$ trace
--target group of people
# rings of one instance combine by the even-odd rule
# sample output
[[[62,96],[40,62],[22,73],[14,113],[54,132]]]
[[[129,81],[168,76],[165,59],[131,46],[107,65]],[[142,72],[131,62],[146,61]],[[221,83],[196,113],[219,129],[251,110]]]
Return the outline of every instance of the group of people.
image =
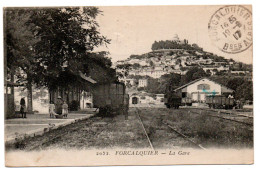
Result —
[[[55,105],[51,100],[49,107],[49,110],[50,118],[54,118],[57,115],[61,115],[63,117],[67,117],[68,115],[68,105],[65,100],[64,102],[60,96],[59,96]]]
[[[49,110],[50,118],[55,118],[55,115],[61,115],[61,116],[66,118],[68,115],[68,105],[65,100],[64,102],[60,96],[59,96],[55,105],[54,102],[51,101],[49,105]],[[26,115],[26,107],[25,98],[23,98],[25,97],[21,98],[20,103],[20,113],[22,116],[22,118],[27,118]]]

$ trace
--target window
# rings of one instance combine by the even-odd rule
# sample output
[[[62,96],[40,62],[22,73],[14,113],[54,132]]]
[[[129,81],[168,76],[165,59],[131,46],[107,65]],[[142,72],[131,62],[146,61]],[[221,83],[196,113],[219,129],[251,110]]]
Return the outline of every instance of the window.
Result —
[[[206,84],[199,84],[197,87],[198,90],[209,90],[210,89],[210,85]]]

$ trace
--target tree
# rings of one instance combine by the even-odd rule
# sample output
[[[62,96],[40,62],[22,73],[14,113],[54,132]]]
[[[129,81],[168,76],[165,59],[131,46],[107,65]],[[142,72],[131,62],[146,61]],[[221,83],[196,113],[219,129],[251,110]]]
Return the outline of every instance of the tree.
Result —
[[[241,100],[239,99],[251,100],[252,102],[253,98],[253,85],[252,81],[248,81],[244,76],[242,77],[223,76],[222,76],[212,76],[211,79],[233,90],[234,90],[234,94],[235,98]]]
[[[116,70],[111,68],[112,64],[111,59],[107,57],[107,52],[99,52],[97,53],[92,53],[88,54],[88,58],[87,56],[82,62],[84,69],[83,69],[86,74],[95,80],[100,83],[107,82],[113,82],[117,80],[116,75]]]
[[[127,77],[128,75],[128,73],[131,67],[131,64],[120,64],[122,65],[118,65],[117,64],[116,69],[123,69],[124,70],[122,74],[119,75],[119,77]]]
[[[149,65],[152,67],[154,67],[154,65],[153,61],[150,60]]]
[[[236,89],[235,98],[240,99],[248,100],[253,101],[253,85],[252,81],[245,81],[244,83],[237,87],[239,88]]]
[[[181,82],[181,76],[180,74],[173,73],[169,74],[163,75],[163,81],[164,81],[166,85],[165,89],[166,93],[170,93],[169,94],[173,93],[173,92],[176,88],[180,86]]]
[[[134,68],[132,69],[137,69],[141,67],[142,66],[138,63],[134,63],[132,67]]]
[[[28,112],[32,112],[32,88],[33,76],[35,76],[35,72],[34,72],[36,60],[34,59],[35,54],[32,47],[39,39],[35,38],[33,33],[29,30],[34,26],[27,23],[33,12],[27,10],[21,9],[5,8],[5,34],[4,38],[5,48],[5,60],[6,58],[5,69],[6,73],[5,76],[7,79],[9,76],[13,84],[15,75],[16,78],[16,82],[24,85],[28,91],[27,96],[28,94]]]
[[[202,68],[198,67],[192,67],[185,75],[182,80],[182,84],[185,84],[192,81],[200,78],[209,76]]]
[[[113,81],[115,78],[115,70],[111,69],[111,60],[105,56],[106,53],[93,53],[94,48],[110,42],[107,38],[101,35],[98,31],[99,24],[96,21],[96,16],[101,12],[95,7],[87,7],[79,8],[61,7],[59,8],[37,8],[15,9],[9,8],[5,9],[5,55],[6,71],[5,76],[10,78],[13,82],[15,74],[19,82],[24,83],[29,92],[28,95],[28,106],[32,106],[31,84],[36,84],[38,87],[45,86],[49,88],[54,88],[58,85],[57,82],[63,82],[64,72],[82,72],[86,75],[91,75],[103,81]],[[74,79],[67,78],[67,81],[64,85]],[[97,69],[95,75],[93,70],[95,65]]]
[[[175,89],[180,85],[181,75],[174,73],[170,73],[172,74],[168,74],[162,75],[159,79],[149,78],[148,79],[148,84],[146,88],[144,88],[147,92],[151,93],[162,94],[168,94],[172,93],[174,89]]]
[[[192,50],[196,50],[200,51],[204,50],[201,48],[196,44],[192,44],[192,47],[189,43],[188,45],[188,40],[184,39],[184,44],[180,44],[179,41],[175,42],[177,41],[168,40],[164,41],[162,40],[158,42],[156,41],[153,43],[151,48],[152,50],[167,49],[179,49]]]
[[[96,21],[96,16],[101,12],[95,7],[86,7],[80,8],[63,7],[59,8],[31,9],[32,13],[28,23],[34,25],[31,30],[35,36],[35,37],[41,39],[33,47],[36,53],[35,57],[37,69],[34,70],[38,77],[33,77],[34,83],[41,86],[45,86],[52,88],[56,86],[56,82],[60,75],[64,70],[68,70],[72,72],[82,71],[86,75],[91,67],[85,67],[86,63],[91,64],[93,53],[91,52],[96,47],[111,42],[108,39],[100,34],[97,29],[99,25]],[[103,56],[98,60],[106,60]]]
[[[150,78],[148,80],[147,87],[145,89],[147,92],[152,93],[159,93],[158,88],[159,84],[158,79]]]
[[[150,49],[155,50],[159,49],[159,44],[156,40],[152,45],[152,48]]]

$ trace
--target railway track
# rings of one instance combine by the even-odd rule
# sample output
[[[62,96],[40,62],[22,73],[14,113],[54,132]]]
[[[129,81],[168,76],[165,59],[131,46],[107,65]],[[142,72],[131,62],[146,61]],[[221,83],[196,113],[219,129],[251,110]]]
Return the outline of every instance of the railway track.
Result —
[[[46,140],[38,141],[38,144],[33,147],[31,147],[29,146],[28,150],[31,151],[37,150],[38,149],[42,147],[48,146],[54,143],[58,143],[57,141],[61,139],[64,135],[67,135],[67,133],[55,133],[51,135],[49,135],[51,136],[45,139]],[[70,129],[70,133],[77,131],[78,131],[79,128],[75,128],[71,130]],[[57,129],[53,129],[50,131],[48,132],[58,131],[61,129],[59,128]]]
[[[253,126],[253,123],[246,122],[244,121],[237,120],[234,118],[239,118],[244,117],[250,119],[252,118],[247,116],[241,115],[236,115],[232,114],[232,117],[227,118],[229,117],[225,117],[218,115],[215,114],[215,115],[209,113],[209,111],[209,110],[208,110],[202,109],[198,109],[196,110],[205,111],[205,113],[209,116],[222,119],[225,120],[234,122],[247,125],[249,126]],[[202,114],[194,111],[193,111],[189,111],[192,113],[197,114]],[[228,116],[228,114],[223,112],[219,112],[226,115],[227,116]],[[218,112],[216,111],[210,110],[210,111],[214,112]]]
[[[162,123],[178,135],[182,137],[182,138],[190,143],[197,148],[205,150],[207,149],[205,148],[201,145],[192,140],[187,136],[177,130],[173,127],[167,123],[163,121],[162,122]],[[136,113],[139,120],[141,124],[146,137],[152,150],[156,150],[153,148],[155,148],[152,141],[149,136],[143,122],[142,118],[140,116],[140,109],[136,108]]]
[[[237,114],[230,112],[225,112],[221,110],[211,109],[206,109],[198,108],[198,110],[204,110],[209,111],[216,112],[220,113],[224,115],[231,115],[237,117],[244,117],[249,119],[253,119],[253,117],[251,116],[242,115],[237,113]]]

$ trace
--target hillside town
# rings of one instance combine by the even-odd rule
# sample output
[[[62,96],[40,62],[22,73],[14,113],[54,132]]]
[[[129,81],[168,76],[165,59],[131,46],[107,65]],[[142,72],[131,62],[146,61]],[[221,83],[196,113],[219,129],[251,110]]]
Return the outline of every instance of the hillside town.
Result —
[[[237,76],[241,75],[251,77],[252,73],[250,66],[246,68],[241,67],[242,63],[236,62],[232,59],[226,59],[223,57],[218,56],[212,53],[203,51],[203,49],[198,47],[196,44],[192,44],[193,49],[188,50],[184,49],[161,49],[153,50],[149,52],[142,55],[131,55],[128,59],[124,60],[117,61],[114,65],[115,68],[120,81],[121,81],[132,86],[144,87],[147,86],[147,76],[152,78],[157,79],[166,74],[174,73],[182,75],[185,75],[189,69],[196,66],[202,68],[207,74],[212,75],[223,75],[228,74],[232,75]],[[186,40],[180,40],[176,33],[171,41],[179,45],[186,45],[188,41]],[[138,76],[139,78],[138,80],[133,77]],[[137,81],[139,83],[133,83]]]

